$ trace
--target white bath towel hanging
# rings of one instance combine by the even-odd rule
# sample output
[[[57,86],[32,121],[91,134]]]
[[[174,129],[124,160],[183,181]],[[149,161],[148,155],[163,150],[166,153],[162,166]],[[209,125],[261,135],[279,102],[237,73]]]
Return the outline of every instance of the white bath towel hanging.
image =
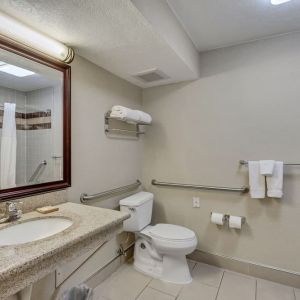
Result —
[[[17,145],[16,132],[16,123],[15,114],[16,104],[12,103],[4,103],[4,111],[2,131],[1,142],[1,150],[0,148],[1,153],[0,158],[0,171],[1,177],[0,184],[2,189],[16,187],[16,149]]]
[[[249,174],[249,178],[250,194],[251,198],[260,199],[265,198],[265,176],[261,175],[260,172],[260,165],[258,161],[249,161],[248,164]]]
[[[274,167],[273,174],[271,177],[267,177],[266,182],[267,180],[267,189],[268,189],[267,193],[268,197],[279,198],[281,198],[283,195],[283,162],[279,161],[276,161]]]

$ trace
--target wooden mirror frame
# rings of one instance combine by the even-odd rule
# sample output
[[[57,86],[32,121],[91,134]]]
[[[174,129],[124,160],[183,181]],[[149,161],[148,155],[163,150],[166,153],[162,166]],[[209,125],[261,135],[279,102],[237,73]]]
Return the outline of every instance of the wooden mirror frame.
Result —
[[[64,189],[71,186],[71,67],[63,63],[46,56],[31,49],[0,37],[0,48],[31,60],[62,72],[63,76],[63,179],[61,180],[23,186],[0,190],[0,202],[6,201],[9,199],[14,199],[37,194],[49,192],[56,190]]]

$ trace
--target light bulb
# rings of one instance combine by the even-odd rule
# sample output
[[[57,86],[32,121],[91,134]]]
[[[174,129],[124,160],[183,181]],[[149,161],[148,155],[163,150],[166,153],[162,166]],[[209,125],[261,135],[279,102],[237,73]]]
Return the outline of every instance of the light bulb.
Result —
[[[277,5],[283,4],[290,1],[292,0],[271,0],[271,4],[276,5]]]
[[[70,63],[74,57],[74,53],[73,49],[59,42],[40,33],[36,31],[16,20],[0,12],[0,34],[8,38],[44,53],[66,63]]]

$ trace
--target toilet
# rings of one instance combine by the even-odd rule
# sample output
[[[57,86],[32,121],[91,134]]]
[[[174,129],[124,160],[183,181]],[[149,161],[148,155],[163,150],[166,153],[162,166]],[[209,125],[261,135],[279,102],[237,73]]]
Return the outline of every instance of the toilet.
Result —
[[[125,198],[120,201],[120,210],[130,213],[131,217],[124,222],[124,231],[135,233],[137,238],[134,251],[134,268],[143,273],[170,283],[183,284],[191,283],[192,279],[186,259],[186,255],[194,251],[197,245],[197,239],[194,232],[184,227],[170,224],[162,224],[150,225],[152,215],[153,199],[153,194],[148,192],[139,192],[129,197]]]

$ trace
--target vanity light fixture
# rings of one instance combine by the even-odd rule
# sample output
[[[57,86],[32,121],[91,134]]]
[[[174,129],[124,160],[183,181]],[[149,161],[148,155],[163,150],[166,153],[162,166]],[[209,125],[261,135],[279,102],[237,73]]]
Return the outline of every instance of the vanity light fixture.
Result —
[[[290,1],[292,0],[271,0],[271,4],[276,5],[277,5],[283,4]]]
[[[59,42],[36,31],[9,16],[4,14],[0,11],[0,35],[6,38],[22,44],[45,54],[66,63],[72,62],[74,55],[74,50],[71,48]]]
[[[0,61],[0,72],[4,72],[17,77],[24,77],[29,76],[35,74],[35,73],[26,69],[25,69]]]

